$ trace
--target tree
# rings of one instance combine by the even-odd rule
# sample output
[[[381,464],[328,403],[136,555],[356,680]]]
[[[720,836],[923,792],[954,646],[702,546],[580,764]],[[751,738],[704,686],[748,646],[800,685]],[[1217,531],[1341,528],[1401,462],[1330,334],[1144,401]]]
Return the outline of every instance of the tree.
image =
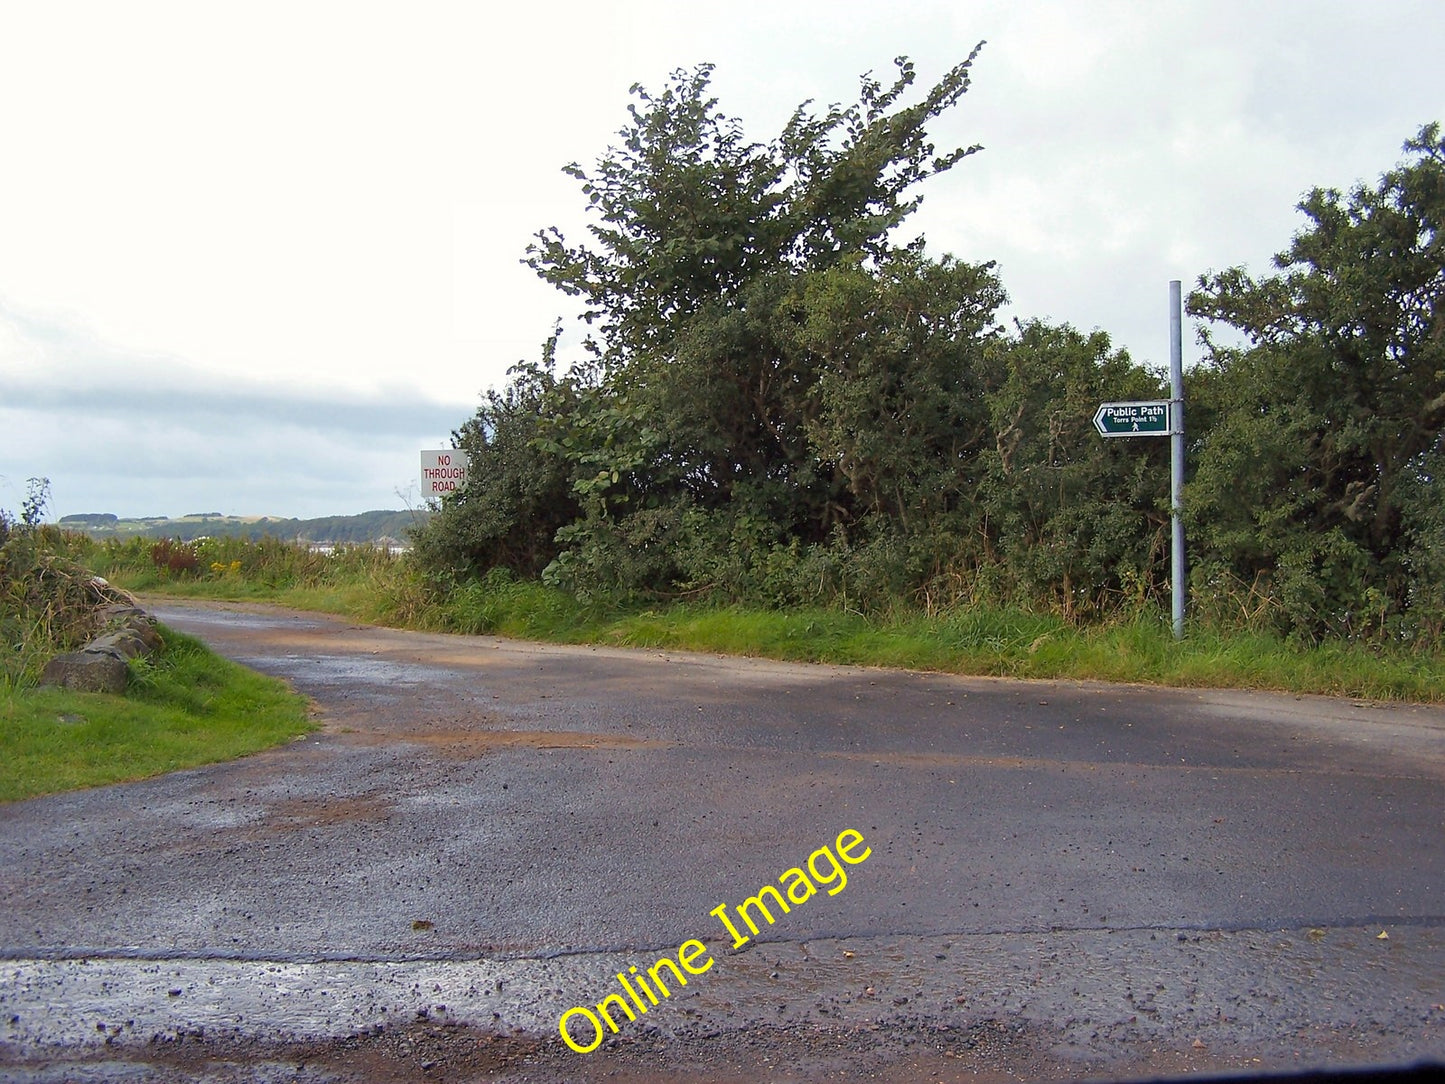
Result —
[[[912,105],[901,104],[916,75],[902,57],[889,87],[865,75],[857,104],[817,111],[804,102],[771,143],[752,143],[709,95],[710,66],[675,73],[659,95],[634,86],[629,124],[592,171],[569,165],[595,215],[588,242],[572,246],[555,228],[538,234],[527,261],[545,280],[585,302],[592,362],[576,378],[588,388],[565,426],[571,444],[552,446],[571,458],[582,515],[565,529],[563,563],[574,586],[591,575],[697,584],[707,548],[734,548],[744,526],[759,549],[799,542],[812,546],[862,516],[882,512],[902,523],[935,465],[901,466],[909,449],[936,457],[957,441],[949,414],[934,407],[910,417],[901,431],[844,432],[904,416],[923,379],[935,379],[934,399],[959,382],[939,365],[982,337],[1004,295],[988,265],[934,264],[922,256],[922,245],[895,246],[889,235],[920,203],[914,187],[980,149],[973,145],[937,155],[926,127],[966,93],[976,50]],[[888,410],[854,418],[865,383],[885,394]],[[862,300],[890,327],[859,334]],[[933,327],[912,309],[929,290]],[[912,376],[886,373],[898,365],[914,365]],[[904,347],[934,343],[920,356]]]
[[[877,258],[889,251],[888,234],[920,205],[911,188],[982,148],[970,145],[936,157],[925,127],[966,94],[981,43],[914,106],[897,105],[916,77],[912,62],[898,57],[896,80],[886,89],[869,75],[862,78],[859,103],[814,114],[809,101],[799,105],[777,139],[766,145],[746,141],[739,121],[720,112],[709,93],[712,65],[673,72],[669,85],[657,96],[634,84],[630,121],[590,174],[575,162],[563,170],[577,179],[599,221],[589,227],[592,244],[571,246],[556,227],[538,233],[525,261],[546,281],[587,303],[586,321],[600,326],[589,347],[613,369],[662,347],[709,301],[733,299],[747,285],[778,274],[827,267],[856,254]]]
[[[914,251],[891,253],[871,272],[855,262],[809,275],[803,283],[795,341],[814,362],[815,380],[803,426],[817,469],[837,480],[833,509],[882,520],[902,534],[916,534],[969,500],[979,480],[977,457],[988,438],[984,356],[987,345],[998,335],[994,315],[1006,296],[990,268],[950,259],[931,261]]]
[[[544,579],[580,592],[699,593],[792,605],[844,598],[849,606],[890,606],[913,594],[946,605],[961,568],[1005,567],[1013,584],[1071,614],[1090,613],[1126,592],[1148,596],[1157,577],[1159,450],[1098,441],[1089,422],[1101,390],[1155,394],[1158,381],[1109,348],[1107,337],[1033,323],[1009,335],[995,320],[1005,295],[992,264],[929,256],[922,241],[895,244],[892,233],[919,206],[918,185],[979,150],[972,145],[937,155],[926,129],[965,94],[978,49],[912,104],[904,104],[916,75],[904,58],[890,86],[864,76],[856,104],[817,110],[804,102],[772,142],[752,143],[709,95],[710,67],[676,72],[659,95],[634,86],[629,125],[592,170],[570,165],[594,216],[586,241],[573,245],[555,229],[538,234],[526,260],[545,280],[585,302],[588,361],[559,377],[545,364],[522,369],[506,394],[494,394],[459,435],[478,481],[446,503],[418,545],[426,560],[478,572],[499,565],[531,574],[545,561]]]
[[[1196,530],[1216,559],[1245,581],[1275,581],[1297,632],[1359,635],[1377,631],[1388,617],[1408,610],[1416,600],[1409,549],[1429,521],[1426,511],[1440,500],[1430,463],[1439,459],[1445,422],[1445,330],[1440,311],[1445,295],[1445,147],[1439,124],[1430,124],[1403,146],[1409,159],[1371,186],[1359,185],[1347,194],[1317,187],[1298,205],[1310,222],[1274,260],[1280,273],[1256,279],[1237,268],[1201,278],[1188,304],[1192,314],[1231,325],[1247,335],[1248,349],[1222,349],[1207,338],[1215,373],[1206,385],[1217,421],[1200,451],[1189,503]]]

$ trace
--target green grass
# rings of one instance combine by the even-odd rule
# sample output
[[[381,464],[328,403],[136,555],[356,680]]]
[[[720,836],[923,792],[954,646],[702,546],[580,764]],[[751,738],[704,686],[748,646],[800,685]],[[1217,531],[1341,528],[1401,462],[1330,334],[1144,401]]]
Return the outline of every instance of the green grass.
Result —
[[[130,688],[124,696],[76,693],[53,688],[7,688],[0,696],[0,801],[12,801],[61,791],[139,779],[174,770],[230,759],[286,742],[312,730],[304,700],[281,683],[215,655],[194,638],[163,628],[164,648],[152,661],[133,665]]]
[[[913,613],[875,619],[841,611],[780,611],[687,604],[647,609],[589,605],[536,583],[471,583],[441,602],[412,607],[403,620],[369,589],[313,588],[244,593],[211,585],[186,591],[184,597],[266,600],[395,626],[563,643],[594,643],[768,657],[782,660],[866,665],[1015,678],[1096,680],[1173,686],[1256,689],[1392,700],[1445,702],[1445,662],[1438,653],[1386,652],[1359,645],[1296,646],[1268,633],[1197,630],[1175,642],[1165,614],[1109,625],[1079,628],[1051,615],[979,609],[933,617]]]
[[[110,581],[134,593],[180,599],[204,599],[239,602],[265,602],[300,609],[341,614],[383,623],[387,615],[379,597],[379,585],[371,582],[346,582],[298,585],[294,584],[276,585],[233,578],[218,580],[159,580],[112,575]]]
[[[316,563],[297,576],[250,575],[159,579],[153,570],[118,567],[104,573],[123,586],[178,597],[265,601],[401,627],[567,643],[597,643],[760,656],[785,660],[855,664],[1022,678],[1096,680],[1177,686],[1255,689],[1391,700],[1445,702],[1445,657],[1438,648],[1407,650],[1341,642],[1306,648],[1266,632],[1192,627],[1184,641],[1173,640],[1168,616],[1161,612],[1094,626],[1074,626],[1056,615],[974,607],[931,616],[902,608],[892,615],[866,616],[844,610],[777,610],[691,603],[647,607],[583,601],[542,584],[495,575],[436,596],[403,561],[378,561],[357,553],[349,562]]]
[[[740,609],[697,609],[680,607],[662,612],[615,617],[586,639],[633,645],[754,655],[789,660],[867,665],[1018,678],[1096,680],[1187,687],[1223,687],[1339,695],[1388,700],[1445,701],[1445,669],[1437,657],[1380,654],[1365,648],[1337,645],[1301,649],[1266,634],[1197,632],[1176,643],[1165,617],[1080,629],[1052,616],[991,611],[930,618],[918,615],[872,620],[855,615],[831,613],[781,613]]]

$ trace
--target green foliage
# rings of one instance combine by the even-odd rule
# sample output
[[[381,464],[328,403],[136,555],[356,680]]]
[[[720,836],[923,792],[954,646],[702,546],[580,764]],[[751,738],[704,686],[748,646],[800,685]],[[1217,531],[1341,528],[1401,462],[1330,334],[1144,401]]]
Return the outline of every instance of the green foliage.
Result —
[[[817,110],[806,102],[772,141],[752,142],[710,95],[711,68],[675,72],[660,94],[634,87],[628,125],[592,169],[569,165],[594,218],[580,244],[551,229],[538,234],[526,260],[543,279],[585,303],[588,361],[558,376],[553,335],[538,366],[520,366],[456,436],[473,458],[475,481],[417,535],[418,568],[438,595],[496,568],[570,593],[583,603],[676,601],[832,608],[869,615],[988,606],[1104,623],[1163,607],[1169,580],[1168,441],[1099,439],[1090,421],[1101,400],[1167,398],[1164,381],[1111,346],[1107,335],[1029,319],[1003,329],[995,317],[1006,296],[994,268],[892,241],[928,177],[950,169],[978,147],[935,155],[927,130],[966,93],[975,52],[909,105],[915,71],[904,59],[889,86],[865,76],[856,104]],[[1410,159],[1368,188],[1315,191],[1300,204],[1310,223],[1277,260],[1280,273],[1255,280],[1238,268],[1202,278],[1190,311],[1244,332],[1248,349],[1219,348],[1190,376],[1188,513],[1195,612],[1204,622],[1293,635],[1431,647],[1445,626],[1445,519],[1436,481],[1445,451],[1445,357],[1438,313],[1444,282],[1445,146],[1434,124],[1405,145]]]
[[[1256,281],[1238,268],[1201,278],[1189,311],[1236,327],[1248,337],[1248,349],[1212,348],[1211,366],[1194,384],[1211,424],[1193,452],[1197,467],[1189,498],[1193,537],[1203,544],[1209,576],[1229,576],[1269,596],[1272,623],[1305,638],[1439,638],[1445,611],[1419,572],[1438,566],[1440,493],[1437,481],[1445,418],[1445,331],[1440,312],[1445,295],[1445,145],[1438,125],[1429,125],[1404,146],[1412,160],[1347,194],[1316,188],[1298,205],[1310,223],[1275,260],[1280,273]]]
[[[1091,420],[1100,400],[1168,398],[1160,380],[1132,363],[1123,352],[1111,351],[1108,336],[1034,322],[1019,326],[1016,337],[994,345],[995,371],[985,397],[989,413],[990,446],[985,451],[976,526],[985,545],[982,559],[1005,568],[1017,599],[1045,599],[1067,618],[1105,616],[1126,603],[1136,612],[1143,604],[1160,602],[1168,588],[1168,447],[1163,440],[1101,440]]]
[[[150,543],[147,539],[111,540],[89,546],[89,560],[105,574],[131,590],[164,589],[205,596],[244,595],[249,589],[279,590],[322,587],[363,578],[376,578],[401,560],[385,546],[345,545],[319,549],[266,536],[257,541],[236,537],[214,537],[181,544],[168,541]],[[179,572],[171,566],[177,561],[182,566]]]
[[[760,584],[803,600],[782,606],[689,599],[662,603],[595,596],[590,599],[499,569],[442,588],[410,559],[362,560],[363,550],[337,564],[318,586],[270,586],[265,568],[165,583],[167,594],[269,601],[404,627],[562,642],[659,647],[1017,677],[1119,680],[1190,686],[1259,688],[1386,698],[1445,701],[1445,678],[1438,650],[1420,642],[1408,647],[1335,643],[1305,648],[1264,627],[1240,632],[1201,622],[1184,642],[1173,641],[1165,612],[1145,604],[1126,617],[1101,617],[1086,623],[1004,602],[997,564],[937,584],[917,605],[900,598],[897,578],[917,575],[920,552],[894,534],[866,544],[861,555],[844,546],[773,548],[757,570]],[[150,686],[157,674],[132,674],[137,688]],[[115,580],[133,586],[130,572],[116,567]]]
[[[566,642],[583,642],[594,635],[604,609],[580,603],[574,596],[531,580],[518,580],[506,569],[496,568],[481,579],[469,581],[447,595],[442,612],[442,623],[447,630],[471,634],[498,634],[527,639],[560,640]]]
[[[587,302],[590,323],[598,321],[602,338],[592,347],[609,365],[626,364],[667,344],[706,301],[731,298],[744,288],[775,275],[828,267],[855,254],[881,258],[891,251],[887,235],[919,205],[911,191],[919,182],[948,169],[979,148],[971,147],[936,156],[926,131],[928,123],[956,105],[968,88],[977,48],[913,106],[898,105],[916,78],[911,62],[898,58],[896,79],[887,89],[869,76],[861,81],[859,103],[814,114],[809,102],[799,106],[778,137],[766,145],[748,142],[738,121],[719,112],[709,90],[712,66],[676,71],[660,95],[634,85],[629,124],[590,174],[575,162],[564,169],[577,180],[599,222],[591,227],[592,245],[571,246],[556,228],[538,234],[527,261],[546,281]]]
[[[582,447],[576,429],[584,415],[579,404],[586,391],[575,379],[557,380],[551,372],[555,335],[547,346],[543,365],[520,365],[512,370],[513,381],[504,391],[490,391],[479,411],[454,434],[454,445],[466,451],[470,459],[468,487],[445,497],[438,512],[411,534],[419,563],[446,578],[477,574],[499,567],[536,577],[558,555],[557,532],[576,516],[580,494],[573,488],[578,470],[587,466],[576,459]]]
[[[1396,699],[1445,700],[1445,679],[1436,657],[1384,652],[1343,644],[1304,648],[1270,632],[1220,633],[1202,629],[1184,641],[1174,641],[1166,614],[1148,607],[1132,618],[1079,626],[1059,616],[979,604],[929,615],[901,605],[889,613],[869,616],[836,606],[775,609],[691,602],[645,607],[580,603],[573,595],[494,571],[483,580],[470,582],[446,598],[447,627],[459,631],[487,632],[523,638],[730,653],[799,661],[875,665],[1024,678],[1064,678],[1146,682],[1188,687],[1236,687]]]
[[[598,219],[588,244],[572,246],[555,230],[539,234],[528,260],[544,279],[587,301],[593,363],[554,377],[550,341],[541,367],[519,367],[508,390],[491,395],[457,440],[472,456],[475,482],[417,536],[417,558],[441,577],[504,567],[582,595],[768,597],[780,603],[839,598],[867,606],[890,605],[941,563],[939,522],[972,507],[987,431],[985,346],[1000,334],[992,320],[1005,296],[989,266],[925,258],[921,245],[893,246],[888,235],[919,204],[912,188],[978,148],[935,155],[925,128],[967,91],[972,55],[912,105],[901,104],[915,73],[903,59],[891,87],[865,77],[857,104],[814,113],[805,103],[770,144],[751,143],[707,94],[710,68],[677,73],[659,96],[635,87],[630,124],[592,172],[570,165]]]
[[[955,376],[942,355],[965,355],[985,333],[1003,294],[986,267],[924,261],[918,248],[894,249],[888,235],[917,205],[910,188],[970,154],[975,147],[934,158],[924,127],[966,92],[971,56],[910,108],[898,104],[915,77],[906,60],[889,89],[865,77],[858,104],[817,115],[801,106],[779,137],[766,146],[749,142],[706,94],[709,69],[680,74],[657,99],[641,91],[621,148],[605,154],[594,176],[572,167],[605,225],[593,229],[595,247],[568,249],[555,231],[540,236],[530,262],[549,281],[586,298],[601,335],[590,343],[598,361],[569,433],[581,514],[565,527],[551,581],[580,590],[740,592],[755,570],[744,566],[744,582],[711,582],[703,570],[728,564],[725,550],[741,526],[772,524],[752,548],[759,557],[775,546],[812,546],[843,535],[883,504],[896,508],[901,483],[916,492],[930,468],[906,466],[907,451],[858,429],[850,412],[879,416],[879,404],[860,405],[853,375],[867,371],[893,394],[880,406],[938,455],[940,416],[905,422],[908,390],[883,370],[923,341],[939,347],[917,358],[915,384]],[[893,309],[895,325],[886,336],[865,329],[861,318],[880,301]],[[942,347],[951,329],[958,335],[955,350]]]
[[[997,335],[992,316],[1006,296],[989,267],[952,260],[929,261],[913,250],[894,254],[870,272],[855,262],[812,275],[802,283],[796,340],[816,366],[815,387],[802,424],[818,468],[837,480],[832,492],[859,516],[884,518],[906,535],[966,504],[979,480],[979,452],[987,443],[988,419],[984,402],[991,382],[985,352]],[[819,527],[830,528],[834,521],[825,515]]]

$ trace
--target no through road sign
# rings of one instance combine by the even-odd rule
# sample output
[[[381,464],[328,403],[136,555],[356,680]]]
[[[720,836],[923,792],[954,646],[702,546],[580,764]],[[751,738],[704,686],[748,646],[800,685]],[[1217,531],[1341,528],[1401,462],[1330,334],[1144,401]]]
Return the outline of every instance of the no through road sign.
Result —
[[[466,453],[456,449],[422,450],[420,479],[422,495],[429,498],[438,498],[465,488],[469,461]]]

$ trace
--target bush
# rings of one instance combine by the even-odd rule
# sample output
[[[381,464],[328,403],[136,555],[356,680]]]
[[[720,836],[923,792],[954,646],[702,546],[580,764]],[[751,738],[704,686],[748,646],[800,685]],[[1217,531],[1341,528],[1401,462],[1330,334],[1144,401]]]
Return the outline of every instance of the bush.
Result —
[[[200,564],[200,558],[194,546],[167,538],[154,543],[150,550],[151,561],[159,572],[173,576],[194,575]]]
[[[99,608],[123,598],[76,559],[91,547],[88,539],[42,523],[45,487],[33,479],[22,516],[19,520],[0,508],[0,686],[10,689],[34,684],[45,662],[53,655],[78,648],[100,631]]]

